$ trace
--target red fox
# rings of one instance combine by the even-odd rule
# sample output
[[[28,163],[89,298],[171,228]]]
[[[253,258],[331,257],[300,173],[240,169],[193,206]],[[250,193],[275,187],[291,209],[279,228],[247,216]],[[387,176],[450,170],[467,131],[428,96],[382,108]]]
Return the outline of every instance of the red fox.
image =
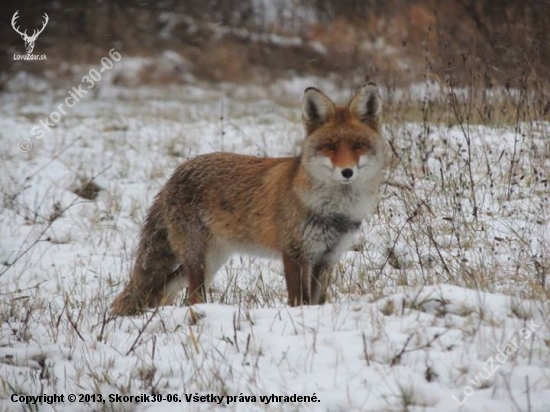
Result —
[[[143,228],[130,281],[113,303],[112,312],[116,315],[134,315],[147,308],[170,303],[187,286],[187,304],[205,302],[206,289],[220,268],[233,253],[252,253],[282,258],[290,306],[324,303],[330,275],[342,252],[350,248],[363,219],[370,215],[375,205],[385,163],[384,143],[379,133],[380,100],[376,85],[371,83],[361,88],[346,107],[337,107],[321,90],[311,87],[305,89],[302,106],[302,120],[307,134],[299,157],[265,158],[226,153],[216,153],[201,155],[180,165],[155,198]]]

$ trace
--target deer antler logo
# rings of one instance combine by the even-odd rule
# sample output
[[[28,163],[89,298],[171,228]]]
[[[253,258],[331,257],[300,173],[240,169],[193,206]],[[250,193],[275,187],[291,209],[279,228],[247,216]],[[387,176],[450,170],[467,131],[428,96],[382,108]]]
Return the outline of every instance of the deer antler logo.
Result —
[[[36,39],[46,26],[49,20],[48,14],[44,13],[44,18],[45,20],[41,29],[39,30],[34,30],[32,36],[29,36],[24,32],[19,31],[19,27],[16,27],[16,21],[18,17],[18,11],[16,11],[12,18],[12,26],[16,32],[20,34],[22,38],[25,42],[25,46],[27,54],[31,54],[34,48]]]

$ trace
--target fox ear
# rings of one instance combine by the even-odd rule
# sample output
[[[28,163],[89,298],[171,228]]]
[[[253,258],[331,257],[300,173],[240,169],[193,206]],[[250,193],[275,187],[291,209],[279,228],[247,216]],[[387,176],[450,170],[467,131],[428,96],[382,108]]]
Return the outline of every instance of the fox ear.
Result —
[[[311,133],[329,120],[335,113],[335,107],[332,101],[323,93],[319,90],[313,87],[309,87],[304,91],[302,107],[302,120],[308,134]]]
[[[381,100],[375,83],[370,83],[363,86],[353,98],[349,105],[349,109],[352,114],[363,123],[367,123],[370,127],[378,128],[378,119],[381,112],[382,106]]]

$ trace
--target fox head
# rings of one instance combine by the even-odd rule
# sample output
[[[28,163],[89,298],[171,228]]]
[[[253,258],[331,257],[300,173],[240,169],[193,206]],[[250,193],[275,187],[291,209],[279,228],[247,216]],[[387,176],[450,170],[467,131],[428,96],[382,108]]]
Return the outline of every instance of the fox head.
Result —
[[[310,87],[305,90],[303,98],[302,111],[302,119],[307,135],[302,151],[302,163],[313,179],[328,183],[345,185],[367,180],[379,175],[384,162],[383,149],[383,142],[379,134],[379,116],[381,112],[381,101],[375,84],[369,83],[361,88],[346,107],[336,106],[326,95],[316,88]]]

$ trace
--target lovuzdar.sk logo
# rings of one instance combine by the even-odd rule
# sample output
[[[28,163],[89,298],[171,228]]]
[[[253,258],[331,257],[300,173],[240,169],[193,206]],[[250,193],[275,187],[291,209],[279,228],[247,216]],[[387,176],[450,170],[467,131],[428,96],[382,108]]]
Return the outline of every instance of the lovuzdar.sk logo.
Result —
[[[45,28],[48,23],[49,19],[48,15],[45,12],[43,17],[44,19],[42,27],[40,30],[33,30],[33,35],[28,35],[26,30],[22,33],[17,25],[16,27],[16,21],[19,17],[17,10],[13,15],[11,23],[14,30],[21,36],[25,43],[26,55],[18,55],[14,54],[14,60],[45,60],[47,59],[45,54],[41,55],[36,55],[32,54],[34,49],[36,40]]]

